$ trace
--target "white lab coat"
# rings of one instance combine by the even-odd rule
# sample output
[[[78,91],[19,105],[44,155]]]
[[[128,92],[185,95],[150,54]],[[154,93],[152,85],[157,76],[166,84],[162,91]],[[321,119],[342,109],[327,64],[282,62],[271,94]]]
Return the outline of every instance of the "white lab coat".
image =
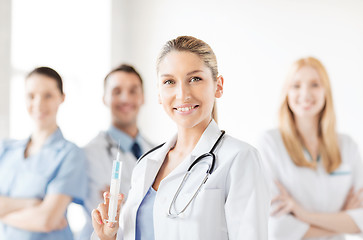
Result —
[[[102,131],[92,140],[84,148],[87,157],[88,189],[88,197],[86,198],[85,205],[87,213],[86,216],[86,226],[81,235],[80,239],[88,239],[92,230],[92,224],[90,212],[97,207],[99,203],[103,202],[100,192],[105,190],[105,186],[109,186],[110,184],[113,160],[115,160],[117,153],[117,147],[111,147],[111,154],[108,153],[109,143],[108,141],[112,141],[113,146],[117,146],[118,143],[114,141],[109,137],[107,139],[107,132]],[[131,152],[124,152],[120,151],[120,159],[123,161],[121,179],[120,192],[124,194],[126,198],[127,198],[131,183],[131,178],[132,172],[137,162],[137,160]],[[142,152],[146,152],[154,146],[142,137],[140,142],[139,142]]]
[[[331,213],[341,211],[346,198],[349,191],[352,186],[357,190],[363,187],[363,166],[358,147],[350,137],[340,134],[338,136],[342,160],[341,166],[331,174],[326,172],[320,161],[316,170],[304,167],[299,167],[294,164],[286,150],[279,130],[275,129],[267,132],[261,137],[258,146],[266,170],[270,179],[270,186],[273,198],[279,194],[279,192],[273,180],[278,180],[287,190],[296,201],[309,211]],[[299,220],[290,214],[279,217],[270,217],[269,222],[269,239],[274,240],[295,240],[302,239],[310,226],[306,223]],[[361,230],[363,230],[363,208],[347,211],[352,218]],[[321,240],[340,240],[346,238],[342,235],[331,237],[313,238]]]
[[[215,151],[216,157],[216,164],[215,169],[197,196],[181,218],[168,218],[167,214],[170,204],[190,164],[199,156],[210,151],[220,134],[220,130],[213,120],[203,134],[191,154],[161,182],[155,199],[153,213],[155,240],[186,240],[229,240],[263,240],[267,239],[267,227],[270,199],[268,188],[258,153],[255,148],[226,134]],[[122,210],[120,219],[121,229],[118,235],[118,239],[135,240],[135,228],[137,211],[145,195],[152,184],[168,152],[174,145],[176,141],[176,135],[162,147],[146,156],[134,169],[131,188],[128,199]],[[177,210],[181,210],[190,199],[204,178],[207,165],[201,162],[196,165],[178,198],[175,205]],[[209,158],[204,162],[210,162]]]

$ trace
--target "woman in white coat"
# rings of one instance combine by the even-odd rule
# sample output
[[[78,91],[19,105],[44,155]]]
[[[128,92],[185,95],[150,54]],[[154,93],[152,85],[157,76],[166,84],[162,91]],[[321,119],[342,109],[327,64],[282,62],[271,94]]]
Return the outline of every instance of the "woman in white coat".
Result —
[[[351,138],[345,135],[336,133],[335,126],[335,120],[330,83],[327,73],[322,63],[313,57],[300,59],[294,63],[288,75],[283,92],[279,115],[279,129],[268,131],[261,139],[259,146],[262,157],[271,178],[271,186],[273,193],[271,216],[269,223],[269,239],[294,240],[307,238],[322,239],[345,239],[343,234],[351,234],[360,233],[363,228],[363,213],[361,193],[363,185],[363,165],[357,146]]]
[[[108,206],[107,193],[105,197],[105,203],[101,203],[92,214],[95,233],[100,239],[115,239],[140,240],[153,239],[157,240],[198,239],[218,240],[231,239],[262,240],[267,239],[267,225],[270,200],[267,184],[265,180],[258,152],[253,147],[226,134],[224,136],[213,118],[216,98],[220,98],[223,93],[223,77],[218,75],[216,58],[211,48],[204,42],[193,37],[181,36],[166,43],[157,61],[159,100],[166,112],[177,125],[178,133],[163,145],[145,156],[134,169],[129,195],[126,204],[122,207],[120,221],[121,229],[117,230],[118,224],[106,223]],[[210,152],[221,135],[222,137],[213,152],[215,156],[215,167],[207,181],[203,184],[207,169],[212,163],[212,157],[205,157],[193,167],[190,175],[186,182],[182,184],[183,178],[191,164],[201,155]],[[183,187],[174,201],[179,186]],[[201,186],[200,192],[196,190]]]

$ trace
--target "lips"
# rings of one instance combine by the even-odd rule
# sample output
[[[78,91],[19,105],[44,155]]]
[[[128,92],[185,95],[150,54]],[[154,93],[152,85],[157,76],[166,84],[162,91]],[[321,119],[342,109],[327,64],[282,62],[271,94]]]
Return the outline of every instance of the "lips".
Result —
[[[47,116],[49,114],[42,112],[43,113],[36,112],[38,113],[34,113],[32,114],[34,118],[35,117],[37,119],[41,119]]]
[[[302,107],[301,108],[305,109],[309,109],[313,107],[315,104],[313,103],[303,103],[301,104],[302,103],[298,104]]]
[[[126,105],[120,105],[116,107],[118,111],[125,112],[129,112],[134,111],[135,107],[134,105],[126,104],[128,105],[124,104]]]
[[[181,113],[187,113],[191,112],[195,109],[199,107],[199,105],[182,105],[178,106],[174,108],[173,109]]]

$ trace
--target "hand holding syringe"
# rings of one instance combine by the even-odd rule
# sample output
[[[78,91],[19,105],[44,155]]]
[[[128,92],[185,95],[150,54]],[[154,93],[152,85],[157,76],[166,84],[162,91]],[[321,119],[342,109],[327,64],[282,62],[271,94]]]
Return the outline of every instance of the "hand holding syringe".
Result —
[[[104,196],[104,202],[99,204],[97,208],[92,211],[92,223],[95,232],[100,239],[116,239],[116,236],[118,231],[119,225],[118,221],[114,222],[113,222],[106,220],[108,216],[108,210],[110,203],[110,194],[109,192],[105,192],[103,198]],[[116,215],[115,220],[118,220],[120,211],[121,209],[121,204],[123,200],[123,194],[118,194],[117,211]]]
[[[103,196],[104,198],[104,202],[99,204],[97,208],[92,211],[92,224],[96,233],[100,239],[115,239],[119,225],[118,220],[122,202],[124,197],[123,195],[119,193],[120,189],[121,176],[122,168],[122,164],[119,151],[116,158],[117,159],[113,161],[113,165],[111,179],[110,192],[105,192]]]

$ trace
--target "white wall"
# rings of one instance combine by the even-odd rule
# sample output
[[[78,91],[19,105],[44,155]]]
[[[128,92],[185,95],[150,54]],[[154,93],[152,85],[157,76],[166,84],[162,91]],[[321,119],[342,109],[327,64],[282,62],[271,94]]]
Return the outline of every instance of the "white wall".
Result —
[[[11,127],[10,136],[16,138],[24,138],[31,132],[31,123],[25,110],[24,97],[24,76],[35,67],[44,66],[52,67],[60,73],[64,81],[64,90],[66,94],[66,99],[59,112],[58,121],[66,137],[81,145],[86,143],[103,127],[107,127],[108,121],[108,114],[102,103],[103,78],[110,68],[110,24],[111,18],[110,13],[111,1],[84,0],[73,1],[69,0],[50,1],[44,0],[13,0],[12,25],[12,67],[14,72],[11,85],[11,100],[10,104],[11,114]]]
[[[13,0],[12,51],[12,60],[13,72],[11,99],[11,123],[10,136],[18,138],[27,136],[31,127],[25,110],[22,90],[24,75],[34,67],[44,65],[52,66],[63,75],[65,83],[66,101],[59,115],[59,122],[66,136],[80,145],[84,144],[101,129],[107,127],[109,116],[101,100],[103,79],[110,68],[124,62],[134,64],[145,80],[146,103],[141,113],[140,124],[142,131],[152,140],[157,143],[163,141],[176,129],[157,103],[155,61],[160,49],[165,42],[179,35],[191,35],[201,38],[211,45],[216,53],[219,64],[219,71],[225,78],[225,93],[218,103],[220,126],[236,137],[253,142],[261,131],[276,126],[276,115],[282,82],[291,63],[299,57],[310,55],[320,58],[327,68],[332,82],[339,131],[351,134],[363,147],[363,109],[363,8],[363,2],[359,0],[338,1],[324,0],[291,1],[287,0],[234,1],[200,0],[170,1],[166,0],[144,1],[146,0],[78,1]]]
[[[215,50],[219,64],[219,70],[225,79],[225,88],[224,95],[218,104],[220,126],[230,134],[253,143],[262,131],[276,126],[278,102],[283,80],[291,63],[298,58],[309,55],[317,57],[325,64],[331,79],[338,123],[338,130],[350,134],[363,147],[363,63],[363,1],[358,0],[338,1],[317,1],[313,0],[303,1],[278,0],[272,1],[212,1],[208,0],[194,1],[169,1],[165,0],[151,1],[134,0],[129,5],[128,30],[125,34],[131,43],[128,47],[130,61],[136,64],[146,81],[147,101],[140,123],[145,133],[156,142],[162,142],[175,128],[157,103],[155,60],[162,45],[167,41],[179,35],[193,35],[206,41]]]
[[[9,114],[10,84],[10,77],[11,73],[10,62],[11,31],[11,0],[1,0],[0,3],[0,70],[0,132],[0,138],[9,136],[9,132],[10,119]]]

